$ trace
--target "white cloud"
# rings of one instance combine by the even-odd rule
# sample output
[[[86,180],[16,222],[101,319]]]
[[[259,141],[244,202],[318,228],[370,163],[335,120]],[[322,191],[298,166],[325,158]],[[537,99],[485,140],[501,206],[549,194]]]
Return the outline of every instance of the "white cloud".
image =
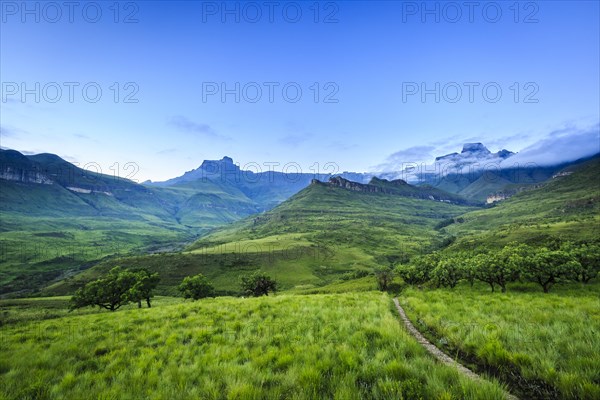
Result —
[[[505,168],[513,167],[516,164],[522,165],[528,163],[533,163],[542,166],[556,165],[567,162],[573,161],[600,153],[600,123],[589,128],[582,129],[574,127],[570,127],[550,132],[546,137],[523,149],[517,154],[503,162],[501,166]]]

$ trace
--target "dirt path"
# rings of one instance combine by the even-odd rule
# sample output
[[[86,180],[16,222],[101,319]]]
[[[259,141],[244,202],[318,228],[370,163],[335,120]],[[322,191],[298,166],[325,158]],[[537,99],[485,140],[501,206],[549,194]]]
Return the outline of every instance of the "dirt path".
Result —
[[[444,364],[454,367],[461,373],[473,380],[484,380],[482,377],[470,370],[447,355],[425,338],[414,326],[408,318],[404,310],[400,305],[398,299],[394,298],[393,300],[399,314],[406,328],[409,332],[427,351]],[[506,392],[506,398],[510,400],[518,400],[518,398]]]

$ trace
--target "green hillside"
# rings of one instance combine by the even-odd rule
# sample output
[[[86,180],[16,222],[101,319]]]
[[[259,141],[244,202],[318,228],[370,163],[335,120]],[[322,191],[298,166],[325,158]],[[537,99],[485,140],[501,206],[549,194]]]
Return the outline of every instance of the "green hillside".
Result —
[[[393,265],[418,253],[430,251],[444,245],[448,237],[433,229],[440,222],[474,209],[469,206],[453,204],[446,202],[385,193],[363,192],[315,182],[274,209],[216,230],[179,253],[166,253],[147,256],[125,257],[105,262],[71,279],[48,287],[45,294],[62,294],[71,292],[83,282],[94,278],[117,264],[126,267],[146,267],[161,274],[160,293],[175,294],[175,286],[186,276],[203,272],[214,284],[220,293],[236,293],[238,289],[238,276],[252,270],[261,269],[269,273],[279,282],[282,289],[306,290],[337,281],[358,271],[370,272],[380,265]]]
[[[600,238],[600,156],[590,160],[565,168],[555,177],[542,184],[535,185],[514,195],[510,198],[499,202],[488,208],[470,212],[462,216],[443,230],[458,237],[454,247],[470,248],[474,246],[499,247],[509,242],[514,241],[537,245],[557,238],[575,241],[594,241]]]
[[[128,180],[83,170],[55,155],[45,154],[26,156],[13,150],[0,150],[0,294],[27,292],[38,289],[49,282],[71,276],[101,260],[110,257],[178,249],[216,226],[236,221],[261,209],[242,193],[222,184],[207,182],[200,188],[189,186],[166,188],[140,185]]]

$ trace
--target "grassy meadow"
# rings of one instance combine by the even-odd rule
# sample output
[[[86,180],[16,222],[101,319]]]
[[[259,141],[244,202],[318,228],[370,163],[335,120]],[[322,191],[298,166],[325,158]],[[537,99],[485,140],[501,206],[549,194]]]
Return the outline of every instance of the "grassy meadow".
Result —
[[[0,399],[71,399],[86,398],[109,399],[308,399],[322,398],[341,399],[503,399],[502,386],[493,382],[474,382],[462,377],[455,369],[436,363],[402,327],[393,309],[389,296],[375,292],[332,295],[282,295],[257,298],[217,298],[188,303],[178,299],[158,298],[153,309],[126,309],[113,313],[88,309],[46,319],[33,316],[5,324],[1,329],[0,354]],[[24,304],[4,303],[3,310],[28,306],[24,300]],[[38,306],[29,301],[30,306],[39,308],[50,299],[40,299]]]
[[[600,283],[588,285],[573,284],[556,287],[552,293],[540,294],[537,288],[524,285],[514,287],[506,293],[490,293],[488,288],[482,285],[471,288],[467,285],[460,285],[454,289],[419,290],[411,288],[404,290],[399,300],[418,329],[427,333],[435,344],[445,349],[451,354],[457,354],[484,370],[493,370],[514,386],[518,386],[526,398],[599,399],[600,393]]]

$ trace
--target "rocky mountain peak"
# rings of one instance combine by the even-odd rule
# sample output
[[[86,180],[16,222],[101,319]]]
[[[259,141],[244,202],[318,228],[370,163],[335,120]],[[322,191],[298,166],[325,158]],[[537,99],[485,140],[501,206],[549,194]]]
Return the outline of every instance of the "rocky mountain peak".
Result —
[[[239,170],[239,167],[234,163],[232,157],[225,156],[220,160],[204,160],[200,167],[200,169],[214,173],[218,172]]]
[[[479,142],[475,143],[465,143],[462,150],[461,154],[464,153],[478,153],[491,154],[491,153],[488,148],[481,143]]]

